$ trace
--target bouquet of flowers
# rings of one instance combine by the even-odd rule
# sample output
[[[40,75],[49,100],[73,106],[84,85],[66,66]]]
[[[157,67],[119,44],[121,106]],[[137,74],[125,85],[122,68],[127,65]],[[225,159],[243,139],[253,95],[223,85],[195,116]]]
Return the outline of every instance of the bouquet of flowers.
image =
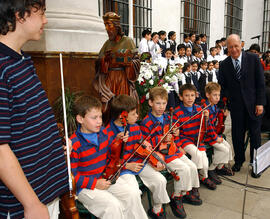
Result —
[[[178,79],[177,75],[179,70],[177,66],[171,65],[168,67],[166,72],[162,77],[160,73],[161,72],[161,68],[158,64],[148,63],[142,62],[141,64],[140,73],[137,80],[135,84],[136,85],[136,89],[139,96],[140,102],[140,118],[142,119],[148,113],[149,109],[148,101],[149,97],[149,90],[157,86],[162,86],[166,89],[168,93],[174,90],[179,91],[178,84]]]

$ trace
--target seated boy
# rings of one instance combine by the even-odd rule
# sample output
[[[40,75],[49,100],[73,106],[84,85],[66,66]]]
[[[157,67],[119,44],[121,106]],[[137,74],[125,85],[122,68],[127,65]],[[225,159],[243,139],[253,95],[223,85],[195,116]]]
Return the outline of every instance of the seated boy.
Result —
[[[148,219],[141,203],[140,191],[137,186],[125,181],[126,180],[118,178],[115,184],[111,185],[111,182],[103,178],[102,175],[106,167],[107,158],[109,151],[109,140],[107,130],[102,127],[102,106],[100,101],[93,97],[87,96],[82,96],[75,100],[74,108],[76,119],[79,125],[77,130],[71,137],[72,142],[71,163],[72,172],[75,178],[78,198],[88,210],[98,218],[107,219],[112,219],[141,218]]]
[[[127,180],[136,180],[134,175],[139,175],[145,185],[149,188],[153,195],[153,199],[154,203],[153,209],[149,209],[148,213],[152,218],[161,219],[166,218],[164,210],[162,208],[162,204],[169,203],[170,199],[169,198],[166,190],[166,186],[167,182],[165,178],[159,171],[165,168],[160,162],[157,167],[158,168],[154,168],[150,165],[148,163],[144,166],[142,163],[143,159],[137,155],[134,155],[126,165],[124,170],[120,174],[120,178],[124,178]],[[109,135],[110,141],[123,138],[124,134],[124,128],[121,122],[120,117],[121,113],[124,111],[128,112],[127,121],[127,129],[129,137],[124,150],[124,160],[127,160],[134,151],[135,147],[135,144],[139,143],[142,139],[142,135],[139,127],[136,123],[138,118],[137,109],[137,104],[135,99],[127,95],[120,95],[113,99],[111,106],[111,121],[106,128],[107,132]],[[147,146],[151,149],[151,146],[148,142]]]
[[[216,173],[220,175],[227,175],[231,176],[232,175],[232,171],[228,168],[223,165],[228,163],[231,159],[232,161],[232,152],[231,147],[228,142],[221,137],[219,135],[219,141],[218,139],[217,143],[213,144],[214,150],[213,161],[210,166],[209,169],[208,174],[210,178],[214,180],[217,176],[216,175],[215,177]],[[211,107],[208,108],[209,114],[209,120],[216,133],[216,129],[218,114],[222,112],[220,110],[217,106],[217,102],[218,103],[220,99],[220,95],[221,87],[218,83],[213,82],[209,82],[206,86],[205,89],[206,97],[209,99],[205,102],[204,106],[207,106],[210,102],[211,106]],[[209,139],[206,139],[206,143],[207,141]]]
[[[195,205],[200,205],[202,202],[199,196],[198,187],[199,189],[199,182],[197,170],[196,165],[191,161],[178,149],[179,137],[179,132],[175,131],[174,138],[171,134],[168,134],[164,141],[166,147],[169,143],[171,150],[168,146],[167,154],[165,151],[165,161],[170,168],[176,171],[180,178],[179,181],[174,180],[174,192],[172,195],[170,204],[173,212],[176,217],[184,218],[186,215],[183,205],[183,202],[189,203]],[[144,137],[148,135],[154,127],[158,126],[154,133],[151,135],[152,141],[156,136],[160,139],[164,136],[165,132],[165,126],[170,126],[170,116],[163,111],[165,111],[168,99],[168,94],[165,88],[161,87],[155,87],[150,90],[149,97],[149,104],[152,109],[145,118],[141,121],[141,130]],[[173,137],[174,141],[170,146],[171,140]],[[173,143],[175,143],[177,147],[173,148]],[[154,141],[154,145],[158,144]]]
[[[178,121],[179,126],[184,122],[187,122],[180,127],[180,144],[186,153],[187,153],[191,156],[191,160],[195,163],[199,172],[200,180],[207,188],[212,190],[216,189],[216,183],[208,178],[208,159],[206,153],[206,149],[205,145],[202,141],[198,141],[198,138],[203,138],[202,134],[206,134],[209,139],[208,143],[211,145],[215,144],[218,136],[213,132],[211,127],[208,124],[206,132],[199,135],[202,113],[206,116],[208,116],[208,112],[206,109],[204,112],[198,113],[203,109],[198,105],[194,104],[196,96],[197,91],[195,86],[191,84],[186,84],[181,87],[179,92],[182,102],[179,107],[175,109],[173,118],[174,122]],[[190,119],[193,115],[194,117]],[[195,114],[199,114],[195,116]]]

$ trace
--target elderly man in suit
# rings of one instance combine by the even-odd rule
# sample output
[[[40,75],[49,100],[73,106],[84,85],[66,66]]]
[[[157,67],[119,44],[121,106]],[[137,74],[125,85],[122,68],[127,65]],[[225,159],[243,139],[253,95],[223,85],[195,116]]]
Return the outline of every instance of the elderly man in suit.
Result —
[[[234,159],[235,163],[232,169],[235,172],[240,171],[242,165],[245,160],[244,140],[246,130],[248,129],[250,133],[250,161],[252,164],[254,149],[257,149],[261,144],[261,138],[260,133],[261,121],[263,110],[263,105],[265,105],[265,87],[263,70],[257,55],[242,51],[240,36],[233,34],[228,36],[227,41],[227,45],[229,56],[223,61],[221,63],[219,71],[219,82],[222,87],[222,92],[224,96],[227,96],[230,102],[230,108],[232,123],[232,138],[235,155]],[[258,177],[252,170],[252,177]]]

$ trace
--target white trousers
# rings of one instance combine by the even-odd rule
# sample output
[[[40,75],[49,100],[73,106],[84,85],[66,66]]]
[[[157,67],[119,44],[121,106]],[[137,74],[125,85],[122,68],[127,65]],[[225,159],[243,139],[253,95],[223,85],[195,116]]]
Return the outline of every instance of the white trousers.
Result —
[[[195,145],[191,144],[188,144],[184,149],[191,157],[191,159],[195,164],[200,171],[200,173],[204,178],[208,178],[208,168],[209,164],[207,156],[205,151],[200,151]]]
[[[213,161],[209,168],[209,170],[213,170],[220,164],[227,164],[231,159],[232,161],[232,151],[231,147],[227,141],[223,139],[223,142],[221,143],[216,143],[212,146],[214,147]]]
[[[47,204],[48,212],[49,210],[50,219],[58,219],[59,213],[60,213],[59,208],[59,200],[61,199],[57,198],[51,202]],[[7,219],[11,219],[10,218],[9,212],[7,218]]]
[[[144,168],[139,175],[145,186],[149,188],[149,189],[152,193],[153,197],[154,205],[157,204],[165,204],[170,202],[170,198],[169,197],[166,189],[167,181],[165,177],[159,172],[154,169],[151,165],[147,164],[146,164]]]
[[[174,192],[179,193],[177,192],[181,193],[182,191],[187,192],[185,191],[190,191],[193,187],[197,188],[200,186],[199,181],[197,169],[196,165],[184,155],[180,158],[178,158],[168,163],[168,166],[173,170],[175,170],[180,179],[179,181],[174,180]]]
[[[104,190],[94,189],[95,190],[84,189],[79,193],[78,198],[88,210],[97,217],[103,219],[135,219],[139,218],[146,219],[148,218],[142,205],[141,200],[141,193],[135,176],[130,174],[126,174],[119,177],[114,185],[111,185],[108,190]]]

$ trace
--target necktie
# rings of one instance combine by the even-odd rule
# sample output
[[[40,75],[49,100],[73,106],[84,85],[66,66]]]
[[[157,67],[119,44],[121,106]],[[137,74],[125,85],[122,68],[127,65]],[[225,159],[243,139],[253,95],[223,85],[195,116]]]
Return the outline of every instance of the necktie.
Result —
[[[240,65],[238,58],[237,60],[236,58],[235,63],[236,76],[238,80],[241,78]]]

